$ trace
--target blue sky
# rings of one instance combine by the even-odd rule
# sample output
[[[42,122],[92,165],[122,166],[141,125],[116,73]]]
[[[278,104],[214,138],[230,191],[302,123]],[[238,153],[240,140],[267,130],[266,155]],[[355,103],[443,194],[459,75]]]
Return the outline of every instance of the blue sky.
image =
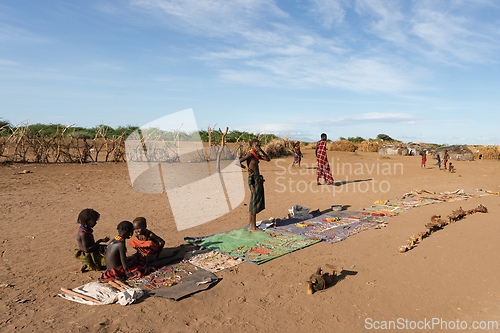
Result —
[[[193,108],[200,129],[214,125],[253,132],[265,132],[318,141],[320,133],[325,132],[333,139],[352,136],[375,137],[381,132],[401,140],[456,144],[500,144],[499,124],[500,88],[500,2],[483,0],[421,0],[417,1],[345,0],[236,0],[226,1],[204,0],[168,1],[164,0],[66,1],[47,0],[43,1],[5,0],[0,3],[0,117],[13,123],[58,123],[92,127],[102,123],[115,127],[122,125],[141,125],[175,112]]]

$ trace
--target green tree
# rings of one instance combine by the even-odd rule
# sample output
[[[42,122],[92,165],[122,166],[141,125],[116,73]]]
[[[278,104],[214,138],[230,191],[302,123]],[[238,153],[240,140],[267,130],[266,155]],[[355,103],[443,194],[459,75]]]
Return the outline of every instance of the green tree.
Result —
[[[360,143],[364,141],[365,141],[365,139],[359,136],[357,137],[350,137],[346,140],[356,143]]]
[[[389,135],[385,134],[378,134],[377,137],[377,139],[379,139],[383,141],[394,141],[394,139],[392,139]]]

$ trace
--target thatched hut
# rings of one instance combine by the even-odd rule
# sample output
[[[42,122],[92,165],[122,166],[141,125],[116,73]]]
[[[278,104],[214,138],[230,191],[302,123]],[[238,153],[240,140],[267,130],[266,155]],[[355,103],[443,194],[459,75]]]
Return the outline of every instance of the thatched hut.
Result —
[[[263,149],[271,158],[275,157],[288,156],[293,154],[293,152],[291,151],[289,146],[285,140],[281,138],[275,138],[264,146]]]
[[[407,147],[405,145],[401,144],[396,144],[390,143],[392,144],[385,144],[380,147],[378,151],[379,154],[390,155],[398,155],[405,156],[409,155],[409,151]]]
[[[469,149],[473,152],[474,156],[474,158],[479,160],[484,159],[489,159],[498,160],[500,157],[500,153],[499,149],[495,146],[468,146]]]
[[[359,144],[358,143],[357,151],[364,152],[378,152],[378,151],[380,147],[380,143],[376,141],[364,141]]]
[[[423,149],[419,144],[411,143],[407,144],[405,144],[405,146],[408,150],[408,155],[414,156],[421,155],[421,153]]]
[[[436,150],[432,156],[434,157],[432,158],[437,158],[438,153],[440,157],[442,160],[446,150],[448,152],[450,159],[453,159],[459,161],[472,161],[474,160],[474,156],[473,152],[466,146],[464,145],[450,145],[452,146],[447,146],[441,147]]]
[[[350,141],[346,140],[341,140],[337,141],[334,141],[327,145],[328,149],[329,150],[334,151],[338,151],[355,152],[357,148],[356,144]]]

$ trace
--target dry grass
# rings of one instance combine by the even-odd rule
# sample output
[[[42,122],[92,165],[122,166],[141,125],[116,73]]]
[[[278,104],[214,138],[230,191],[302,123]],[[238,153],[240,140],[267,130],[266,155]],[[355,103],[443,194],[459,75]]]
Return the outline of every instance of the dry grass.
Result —
[[[309,149],[316,149],[317,145],[317,142],[313,142],[311,144],[310,142],[307,146],[303,146],[306,148]]]
[[[355,152],[357,148],[356,144],[350,141],[346,140],[341,140],[339,141],[334,141],[329,144],[328,145],[328,150],[335,151]]]
[[[264,151],[272,158],[292,155],[293,153],[290,147],[284,139],[280,138],[275,138],[270,142],[266,144],[263,148]]]
[[[380,147],[380,143],[376,141],[364,141],[359,144],[358,145],[357,150],[361,152],[378,152],[378,151]]]
[[[476,159],[486,159],[491,160],[491,159],[495,160],[499,159],[500,155],[500,151],[498,146],[468,146],[469,149],[473,152],[475,160]]]

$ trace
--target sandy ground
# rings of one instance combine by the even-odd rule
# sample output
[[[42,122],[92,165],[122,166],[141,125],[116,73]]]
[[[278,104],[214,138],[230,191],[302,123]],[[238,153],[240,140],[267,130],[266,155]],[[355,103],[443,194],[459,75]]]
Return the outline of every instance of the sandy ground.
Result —
[[[130,184],[126,163],[83,165],[62,164],[56,165],[17,164],[0,166],[1,265],[0,274],[0,332],[311,332],[322,331],[349,332],[372,331],[389,321],[408,326],[440,319],[434,330],[445,332],[444,324],[472,325],[474,321],[500,321],[500,295],[498,254],[500,250],[499,233],[500,196],[431,205],[412,209],[390,220],[386,228],[368,230],[335,244],[320,243],[258,266],[245,262],[235,269],[218,273],[221,280],[215,287],[177,302],[151,297],[130,306],[90,306],[74,303],[57,296],[60,287],[73,288],[97,279],[99,272],[79,273],[80,264],[71,256],[76,244],[77,216],[81,209],[91,207],[102,214],[95,230],[96,238],[116,236],[116,223],[139,216],[147,217],[150,229],[164,238],[169,246],[182,245],[184,236],[202,236],[243,227],[248,221],[248,206],[242,204],[231,212],[211,222],[179,232],[175,227],[167,196],[163,194],[143,194],[135,191]],[[427,169],[420,169],[420,157],[381,156],[375,153],[347,153],[329,152],[336,181],[350,181],[338,187],[315,185],[314,154],[313,150],[305,150],[302,168],[289,169],[292,157],[261,163],[261,171],[266,179],[266,210],[256,218],[284,217],[293,204],[324,210],[335,204],[349,205],[352,210],[371,205],[376,200],[393,198],[415,189],[426,189],[432,191],[474,190],[479,188],[500,191],[500,165],[498,161],[453,162],[458,170],[455,174],[440,171],[429,163]],[[489,214],[474,214],[437,232],[407,253],[401,254],[396,251],[411,235],[422,231],[433,214],[447,215],[460,206],[466,209],[475,208],[480,202],[488,208]],[[345,270],[344,278],[331,288],[313,295],[306,295],[306,281],[316,268],[328,263],[342,265]],[[430,331],[428,327],[409,331]],[[33,173],[15,174],[27,169]],[[404,331],[401,326],[389,331]]]

